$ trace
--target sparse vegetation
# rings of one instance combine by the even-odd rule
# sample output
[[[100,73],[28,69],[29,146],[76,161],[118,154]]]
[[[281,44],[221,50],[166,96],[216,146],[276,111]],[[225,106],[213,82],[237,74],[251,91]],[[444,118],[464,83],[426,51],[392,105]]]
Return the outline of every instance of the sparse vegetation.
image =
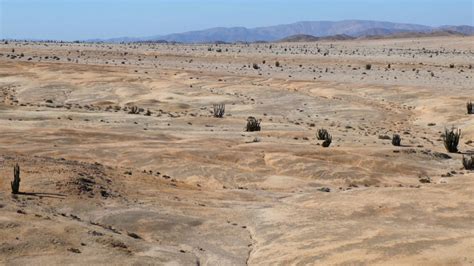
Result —
[[[317,135],[317,139],[320,140],[324,140],[322,144],[320,144],[324,147],[329,147],[332,141],[332,137],[327,130],[323,128],[324,129],[318,129]]]
[[[467,109],[467,113],[470,114],[474,114],[474,107],[472,102],[470,100],[469,103],[468,101],[466,105]]]
[[[325,129],[318,129],[317,135],[317,139],[320,140],[326,140],[329,135],[328,131]]]
[[[327,134],[326,138],[321,145],[326,148],[327,147],[329,147],[332,142],[332,136],[329,134]]]
[[[280,62],[278,61],[275,62],[275,67],[280,67]]]
[[[20,168],[18,164],[17,163],[14,167],[14,178],[12,182],[11,181],[11,185],[12,193],[14,194],[18,194],[19,192],[21,178],[20,180]]]
[[[455,153],[458,152],[458,146],[461,135],[461,130],[459,129],[452,128],[451,130],[445,129],[445,132],[443,136],[444,145],[447,151],[451,153]]]
[[[372,66],[371,64],[366,64],[365,67],[366,70],[371,70]]]
[[[222,118],[224,116],[225,110],[225,104],[214,104],[213,107],[213,116],[217,118]]]
[[[259,64],[253,63],[253,67],[252,65],[253,69],[257,70],[261,68],[257,65]]]
[[[474,170],[474,156],[464,157],[464,154],[462,160],[464,168],[467,170]]]
[[[261,129],[261,125],[260,127],[261,120],[258,120],[254,117],[251,116],[247,118],[247,122],[246,129],[247,132],[260,131]]]
[[[138,107],[136,106],[132,106],[130,109],[129,114],[139,114],[140,112]]]
[[[401,138],[399,134],[394,134],[392,138],[392,145],[395,146],[400,146],[401,144]]]

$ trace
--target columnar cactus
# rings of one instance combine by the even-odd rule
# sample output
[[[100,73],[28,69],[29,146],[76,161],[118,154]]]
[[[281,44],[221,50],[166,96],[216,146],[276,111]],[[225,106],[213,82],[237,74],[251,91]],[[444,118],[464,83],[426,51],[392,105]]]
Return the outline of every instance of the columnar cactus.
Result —
[[[400,146],[401,144],[401,138],[399,134],[394,134],[392,138],[392,145],[395,146]]]
[[[466,105],[467,109],[467,113],[470,114],[474,114],[474,107],[472,102],[470,100],[469,103],[468,101]]]
[[[329,134],[327,130],[323,128],[324,129],[318,129],[317,138],[319,140],[326,140],[329,135]]]
[[[471,155],[470,157],[464,157],[464,154],[462,160],[464,168],[467,170],[474,170],[474,156]]]
[[[20,180],[20,168],[18,164],[16,164],[14,168],[14,178],[12,182],[11,181],[11,185],[12,193],[14,194],[18,194],[19,192],[21,178]]]
[[[258,120],[254,117],[251,116],[247,118],[247,122],[246,129],[247,132],[260,131],[261,129],[260,125],[261,121],[262,120]]]
[[[222,118],[224,116],[225,110],[225,104],[214,104],[213,107],[213,113],[214,117],[218,118]]]
[[[451,130],[445,129],[445,133],[443,136],[444,145],[448,152],[453,153],[459,152],[458,151],[458,146],[461,135],[461,130],[459,129],[452,128]]]

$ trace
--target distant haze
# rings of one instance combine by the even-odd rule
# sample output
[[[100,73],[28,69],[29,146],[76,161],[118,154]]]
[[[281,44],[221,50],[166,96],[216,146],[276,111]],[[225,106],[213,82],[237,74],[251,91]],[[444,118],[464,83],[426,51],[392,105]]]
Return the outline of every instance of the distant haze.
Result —
[[[472,0],[224,0],[95,0],[0,0],[0,38],[69,40],[104,39],[119,37],[138,37],[155,36],[220,27],[236,27],[242,31],[246,28],[252,28],[293,23],[299,21],[336,21],[357,19],[362,20],[388,21],[431,26],[452,25],[474,25],[473,19],[474,9]]]
[[[154,41],[166,41],[171,42],[194,43],[229,42],[234,42],[277,41],[284,38],[296,35],[306,35],[318,37],[323,37],[339,35],[350,37],[363,37],[375,35],[380,36],[387,36],[392,34],[413,32],[415,33],[448,32],[451,34],[474,35],[474,27],[470,26],[448,26],[434,27],[422,25],[397,23],[377,21],[355,20],[347,20],[343,21],[309,21],[265,27],[250,28],[238,27],[231,27],[227,28],[223,27],[158,36],[153,36],[138,38],[124,37],[122,38],[90,40],[94,41],[119,42]]]

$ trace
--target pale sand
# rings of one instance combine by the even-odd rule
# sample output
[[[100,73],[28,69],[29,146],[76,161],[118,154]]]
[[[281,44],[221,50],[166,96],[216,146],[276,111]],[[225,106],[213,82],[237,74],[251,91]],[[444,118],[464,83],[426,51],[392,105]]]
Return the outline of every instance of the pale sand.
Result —
[[[474,37],[281,44],[227,45],[161,45],[53,44],[16,43],[0,44],[0,240],[0,263],[9,265],[120,264],[216,265],[367,264],[465,265],[474,263],[474,173],[464,170],[461,163],[462,154],[451,154],[448,160],[440,136],[445,127],[457,126],[464,131],[459,149],[464,153],[474,152],[474,117],[466,114],[466,102],[473,99]],[[38,194],[12,196],[9,189],[15,162],[21,165],[21,191]],[[322,148],[316,134],[318,128],[327,128],[334,138],[330,148]],[[262,119],[262,132],[243,132],[248,115]],[[152,111],[151,116],[114,110],[115,106],[136,106]],[[221,119],[211,117],[212,103],[226,103],[226,115]],[[395,147],[378,135],[401,134],[403,147]],[[9,55],[22,53],[24,57],[11,59]],[[260,64],[261,70],[253,70],[252,63]],[[331,188],[330,193],[319,191],[322,187]],[[364,69],[367,62],[372,64],[372,70]],[[431,183],[420,183],[429,176]],[[277,60],[283,67],[274,67]],[[223,52],[208,51],[209,47]]]

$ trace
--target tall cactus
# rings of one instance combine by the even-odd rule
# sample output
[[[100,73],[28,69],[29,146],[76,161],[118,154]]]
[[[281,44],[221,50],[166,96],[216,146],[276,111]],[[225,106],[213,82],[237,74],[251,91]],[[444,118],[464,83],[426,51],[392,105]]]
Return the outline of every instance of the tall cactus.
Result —
[[[401,146],[401,138],[399,134],[394,134],[392,138],[392,145],[395,146]]]
[[[247,132],[260,131],[261,129],[261,125],[260,127],[261,120],[258,120],[254,117],[251,116],[247,118],[247,122],[246,129]]]
[[[214,117],[218,118],[222,118],[224,116],[225,110],[225,104],[214,104],[213,107],[213,113]]]
[[[458,147],[459,141],[461,137],[461,130],[459,129],[452,128],[451,130],[445,129],[445,133],[443,136],[444,145],[448,152],[453,153],[457,153],[458,151]]]
[[[464,157],[464,154],[462,158],[463,165],[466,170],[474,170],[474,156],[472,155],[469,157]]]
[[[12,193],[14,194],[18,194],[19,192],[21,178],[20,180],[20,168],[18,164],[16,164],[14,168],[14,178],[12,182],[11,183]]]
[[[329,134],[327,130],[323,128],[322,129],[318,129],[317,135],[317,139],[320,140],[326,140],[328,138]]]
[[[469,103],[468,101],[466,105],[467,109],[467,113],[470,114],[474,114],[474,106],[472,102],[470,100]]]

